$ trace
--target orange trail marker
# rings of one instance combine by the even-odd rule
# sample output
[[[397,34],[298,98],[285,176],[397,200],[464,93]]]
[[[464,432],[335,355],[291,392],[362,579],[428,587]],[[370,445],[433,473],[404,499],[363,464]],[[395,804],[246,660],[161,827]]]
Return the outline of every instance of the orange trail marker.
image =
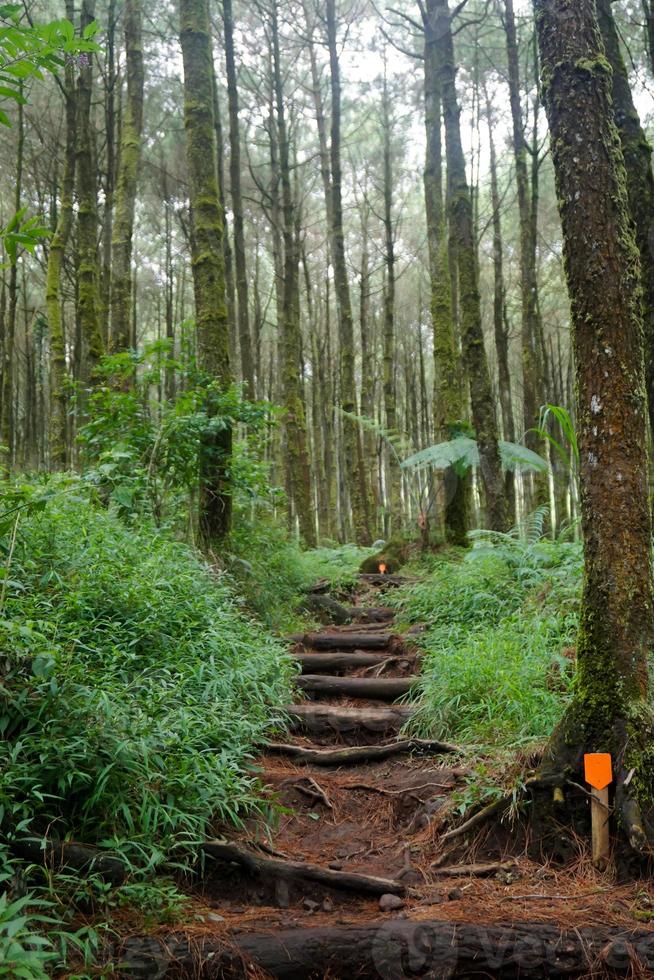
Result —
[[[605,752],[584,755],[585,779],[591,786],[592,855],[593,864],[603,871],[608,864],[610,848],[609,831],[609,794],[608,787],[613,780],[611,756]]]

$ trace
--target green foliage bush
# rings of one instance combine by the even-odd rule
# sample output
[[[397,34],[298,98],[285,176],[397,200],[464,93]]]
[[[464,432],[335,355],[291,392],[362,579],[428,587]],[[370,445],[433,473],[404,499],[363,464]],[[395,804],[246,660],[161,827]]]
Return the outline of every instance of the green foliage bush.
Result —
[[[275,706],[288,700],[292,669],[275,640],[246,616],[231,590],[186,547],[150,526],[128,528],[115,514],[94,503],[90,490],[78,482],[60,483],[42,508],[19,512],[12,554],[7,557],[0,601],[0,628],[4,652],[0,696],[0,811],[3,834],[73,836],[114,849],[136,869],[150,869],[173,857],[181,861],[206,834],[212,819],[235,821],[255,800],[251,776],[244,768],[253,747],[275,723]],[[5,552],[12,552],[13,527],[4,541]]]
[[[432,557],[427,578],[394,598],[403,619],[427,624],[427,630],[419,641],[425,652],[422,668],[421,701],[414,724],[421,733],[467,741],[513,744],[547,737],[562,713],[574,665],[562,652],[574,642],[577,627],[582,561],[580,546],[568,543],[522,542],[507,536],[495,536],[479,542],[467,555],[451,552]]]

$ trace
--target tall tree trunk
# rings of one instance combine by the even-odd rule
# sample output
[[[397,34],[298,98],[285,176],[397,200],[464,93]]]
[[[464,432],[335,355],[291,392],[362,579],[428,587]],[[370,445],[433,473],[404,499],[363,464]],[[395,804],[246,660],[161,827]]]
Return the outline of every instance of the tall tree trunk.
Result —
[[[16,333],[18,294],[18,262],[13,261],[10,268],[4,354],[2,405],[2,440],[8,451],[7,459],[10,469],[15,462],[17,438],[17,422],[15,402],[15,384],[18,374],[16,352]],[[21,210],[25,140],[25,120],[23,104],[18,102],[18,117],[16,151],[16,176],[13,205],[15,215]]]
[[[493,303],[493,320],[498,369],[498,383],[504,438],[511,442],[515,442],[515,431],[509,362],[509,340],[505,314],[506,300],[501,213],[501,201],[498,183],[496,147],[493,134],[494,124],[491,102],[489,96],[485,92],[490,156],[490,174],[493,238],[493,262],[494,280]],[[505,478],[510,515],[515,516],[515,482],[514,473],[509,470]]]
[[[652,150],[641,124],[633,99],[626,69],[620,48],[619,38],[612,11],[610,0],[596,0],[597,16],[607,56],[612,68],[612,96],[615,121],[620,135],[627,177],[627,188],[631,215],[635,225],[636,239],[640,254],[643,291],[643,310],[645,346],[645,362],[649,415],[651,427],[654,432],[654,239],[651,234],[654,223],[654,179],[651,162]]]
[[[67,62],[64,71],[64,86],[66,127],[64,168],[60,206],[56,229],[50,244],[46,274],[45,298],[49,332],[50,381],[49,454],[51,468],[55,470],[65,470],[67,462],[67,433],[68,427],[66,385],[66,338],[62,311],[61,288],[65,256],[73,224],[73,201],[75,177],[76,109],[74,70],[72,63]],[[66,0],[66,16],[69,21],[74,22],[74,0]]]
[[[654,74],[654,5],[651,0],[641,0],[642,7],[645,20],[645,32],[646,46],[649,62],[650,71]]]
[[[192,258],[199,365],[209,381],[225,386],[231,382],[229,354],[229,329],[226,301],[222,214],[217,179],[214,107],[214,74],[208,0],[179,0],[180,36],[184,69],[184,110],[191,209],[193,218]],[[200,535],[205,549],[210,550],[226,536],[231,526],[232,499],[229,475],[232,445],[232,430],[228,424],[222,431],[206,433],[200,453],[199,521]],[[215,414],[215,397],[209,392],[207,400],[208,413]]]
[[[100,317],[100,273],[98,259],[98,207],[95,139],[92,112],[93,76],[93,58],[91,54],[80,67],[77,94],[78,115],[76,132],[77,142],[76,156],[77,178],[78,224],[77,237],[77,311],[81,348],[78,353],[80,376],[84,383],[93,382],[94,371],[104,351]],[[93,22],[95,15],[95,0],[82,0],[81,15],[81,31]]]
[[[104,346],[110,345],[109,328],[111,313],[112,240],[113,236],[114,198],[116,179],[116,91],[118,80],[116,68],[115,40],[116,30],[116,0],[109,0],[107,11],[107,33],[105,67],[105,96],[104,101],[105,135],[106,142],[105,147],[106,171],[105,176],[102,239],[101,301],[100,319]]]
[[[433,334],[434,364],[434,435],[438,441],[447,441],[460,434],[464,417],[462,367],[457,344],[450,275],[449,246],[444,202],[442,146],[442,82],[439,40],[435,32],[437,0],[428,0],[424,30],[424,93],[426,136],[426,155],[424,181],[430,275],[430,306]],[[458,478],[454,470],[450,470],[442,483],[445,496],[445,532],[452,544],[466,545],[469,517],[469,485],[467,480]]]
[[[390,97],[385,69],[383,82],[381,113],[383,145],[383,216],[385,261],[383,356],[384,360],[383,383],[384,406],[387,427],[393,435],[398,428],[395,377],[396,346],[395,335],[395,233],[392,208],[393,194],[392,128]],[[390,466],[390,534],[397,534],[401,529],[402,518],[401,507],[401,473],[397,459],[392,453],[389,460]],[[415,393],[415,383],[412,387]]]
[[[594,0],[535,0],[545,105],[549,122],[558,199],[563,229],[565,268],[571,302],[577,389],[577,425],[580,449],[585,572],[581,617],[577,646],[577,676],[572,700],[549,745],[544,764],[545,773],[569,773],[580,782],[583,752],[610,752],[613,758],[616,808],[627,836],[638,850],[644,847],[645,839],[636,794],[652,802],[652,735],[648,693],[648,660],[654,648],[654,607],[646,439],[646,405],[638,253],[629,214],[625,170],[611,103],[611,76],[597,24]]]
[[[536,267],[536,245],[530,197],[528,162],[529,149],[525,136],[520,84],[519,55],[513,0],[504,0],[504,24],[506,39],[509,93],[512,123],[512,136],[515,165],[520,231],[521,336],[523,371],[523,422],[527,444],[534,450],[538,450],[538,437],[531,431],[538,423],[539,409],[543,399],[543,368],[540,343],[542,328],[540,321]],[[541,480],[536,500],[542,504],[545,492]]]
[[[223,247],[225,267],[226,296],[229,328],[230,356],[230,364],[234,365],[239,355],[236,316],[236,298],[234,278],[233,259],[226,207],[225,154],[225,150],[219,89],[214,70],[214,120],[216,139],[217,167],[217,175],[223,227]]]
[[[248,287],[245,248],[244,221],[241,182],[239,110],[234,45],[234,27],[232,5],[232,0],[223,0],[223,11],[230,139],[230,186],[232,203],[236,289],[238,305],[238,332],[242,377],[247,386],[247,392],[250,398],[256,397],[253,356],[249,322]]]
[[[473,424],[479,449],[480,468],[485,494],[486,517],[489,528],[504,531],[508,523],[508,512],[498,442],[497,424],[490,375],[483,337],[478,279],[477,247],[473,229],[472,199],[467,179],[460,129],[460,112],[455,82],[456,70],[451,20],[447,0],[431,0],[430,6],[434,16],[430,26],[434,32],[438,61],[442,74],[442,89],[450,204],[450,223],[456,249],[461,310],[461,329],[464,360],[469,382]]]
[[[357,542],[366,544],[371,542],[370,522],[360,426],[350,416],[357,414],[354,328],[345,254],[343,222],[341,158],[341,88],[337,38],[335,0],[326,0],[326,17],[331,79],[331,142],[330,151],[331,173],[331,237],[334,280],[338,310],[340,349],[340,402],[343,413],[343,461],[350,501],[354,536]]]
[[[299,244],[296,232],[296,220],[290,173],[289,140],[285,112],[278,25],[278,0],[271,0],[271,30],[273,49],[273,70],[276,108],[282,200],[282,228],[284,252],[282,303],[281,341],[283,388],[285,413],[286,459],[287,482],[298,519],[302,538],[307,546],[316,547],[316,536],[311,494],[305,411],[301,382],[302,344],[299,303]]]
[[[113,265],[111,295],[111,348],[115,351],[124,350],[130,346],[130,337],[132,281],[132,246],[137,187],[141,154],[143,119],[144,74],[142,42],[142,13],[141,0],[125,0],[124,19],[127,83],[127,100],[122,116],[120,140],[120,156],[112,246]]]

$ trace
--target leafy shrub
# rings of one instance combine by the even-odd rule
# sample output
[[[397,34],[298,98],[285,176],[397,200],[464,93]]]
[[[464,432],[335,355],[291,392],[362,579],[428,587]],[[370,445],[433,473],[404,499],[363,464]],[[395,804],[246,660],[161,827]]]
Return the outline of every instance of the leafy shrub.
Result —
[[[465,740],[513,743],[544,737],[550,733],[564,708],[565,692],[571,680],[572,664],[562,651],[575,641],[581,580],[581,552],[578,545],[546,542],[522,542],[505,535],[483,540],[466,556],[446,554],[432,558],[429,576],[418,585],[403,590],[394,600],[403,619],[427,624],[427,631],[419,640],[425,652],[422,668],[422,700],[413,723],[419,731]]]
[[[117,850],[136,869],[151,869],[173,855],[180,860],[204,836],[212,819],[235,821],[255,800],[253,777],[244,769],[252,748],[275,722],[275,706],[287,700],[292,669],[279,644],[246,617],[234,595],[189,549],[150,527],[127,528],[116,515],[94,504],[89,490],[74,481],[19,522],[0,597],[0,622],[5,660],[0,692],[0,803],[5,834],[16,827],[39,838],[46,830],[62,838],[67,834]],[[4,548],[11,550],[11,532]]]

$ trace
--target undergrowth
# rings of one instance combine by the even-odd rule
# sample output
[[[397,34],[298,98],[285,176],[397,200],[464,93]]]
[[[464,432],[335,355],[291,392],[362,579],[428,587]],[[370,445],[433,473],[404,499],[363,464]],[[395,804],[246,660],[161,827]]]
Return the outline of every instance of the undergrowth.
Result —
[[[119,856],[130,870],[129,887],[147,887],[153,871],[184,867],[197,858],[197,847],[216,821],[236,823],[259,803],[256,785],[246,766],[255,746],[277,722],[277,706],[289,700],[293,668],[273,636],[247,614],[235,592],[187,547],[147,523],[128,527],[116,514],[95,502],[93,491],[79,481],[58,478],[44,485],[11,490],[2,502],[5,534],[0,543],[5,558],[0,587],[0,628],[3,650],[0,677],[0,858],[5,861],[7,881],[18,873],[7,857],[15,839],[73,839],[100,846]],[[12,951],[13,976],[46,976],[48,971],[19,973],[18,934],[7,937],[2,930],[3,907],[0,911],[0,961]],[[43,885],[43,878],[21,869],[29,887]],[[31,944],[30,956],[47,960],[50,953]],[[97,886],[91,900],[110,903]],[[59,889],[55,919],[63,914]],[[19,915],[22,932],[30,925]]]
[[[420,689],[421,700],[411,725],[418,733],[476,744],[515,745],[543,739],[551,733],[563,710],[574,670],[574,650],[581,583],[582,556],[579,544],[541,540],[521,541],[517,536],[476,534],[470,552],[445,552],[426,560],[427,576],[419,584],[403,589],[394,601],[403,620],[426,624],[427,630],[418,640],[424,651]]]

